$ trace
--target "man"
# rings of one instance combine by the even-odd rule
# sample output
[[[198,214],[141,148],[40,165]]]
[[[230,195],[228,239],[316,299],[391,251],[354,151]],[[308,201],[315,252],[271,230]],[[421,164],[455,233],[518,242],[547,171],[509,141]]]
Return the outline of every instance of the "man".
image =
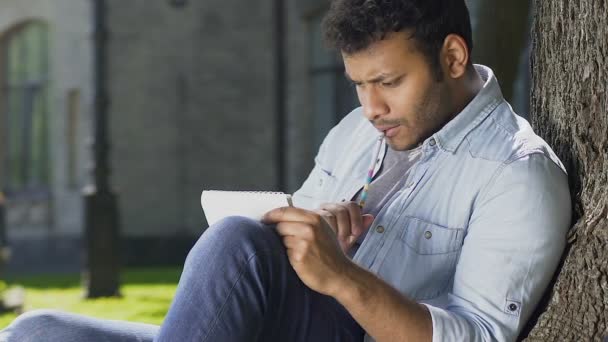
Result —
[[[324,22],[327,41],[342,52],[347,76],[355,85],[361,105],[329,133],[317,155],[315,167],[301,189],[294,194],[295,207],[275,209],[264,216],[265,225],[242,218],[227,218],[206,231],[189,254],[173,304],[162,327],[96,320],[57,312],[36,312],[19,319],[3,332],[4,336],[43,336],[60,340],[111,341],[115,340],[202,341],[514,341],[547,287],[563,250],[572,212],[565,169],[545,142],[535,135],[527,122],[514,114],[502,96],[496,79],[489,68],[470,63],[472,43],[469,17],[464,1],[454,0],[335,0]],[[371,163],[373,181],[367,194],[361,191],[381,134],[379,158]],[[366,198],[363,209],[356,203]]]

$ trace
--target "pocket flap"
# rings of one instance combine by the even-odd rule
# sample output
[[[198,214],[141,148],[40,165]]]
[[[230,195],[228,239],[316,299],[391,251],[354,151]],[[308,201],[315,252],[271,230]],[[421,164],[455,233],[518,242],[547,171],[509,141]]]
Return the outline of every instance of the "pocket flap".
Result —
[[[408,218],[405,222],[405,228],[401,236],[402,240],[417,253],[422,255],[431,254],[441,254],[454,252],[459,250],[462,246],[464,235],[464,229],[460,228],[448,228],[419,219],[415,218]]]

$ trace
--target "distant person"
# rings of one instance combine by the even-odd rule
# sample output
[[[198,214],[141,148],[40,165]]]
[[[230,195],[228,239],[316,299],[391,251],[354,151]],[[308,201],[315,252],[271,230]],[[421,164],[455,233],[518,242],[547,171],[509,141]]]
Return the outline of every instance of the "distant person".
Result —
[[[497,79],[488,67],[472,64],[470,58],[473,45],[468,11],[463,0],[335,0],[323,23],[326,40],[342,53],[347,76],[354,84],[362,106],[344,118],[326,137],[315,160],[316,165],[303,185],[294,195],[294,206],[270,211],[261,223],[233,216],[209,227],[189,253],[175,297],[162,326],[95,319],[56,311],[36,311],[23,315],[0,333],[1,341],[381,341],[514,341],[532,314],[558,265],[571,219],[570,195],[564,167],[550,148],[503,98]],[[371,184],[363,188],[370,170]]]

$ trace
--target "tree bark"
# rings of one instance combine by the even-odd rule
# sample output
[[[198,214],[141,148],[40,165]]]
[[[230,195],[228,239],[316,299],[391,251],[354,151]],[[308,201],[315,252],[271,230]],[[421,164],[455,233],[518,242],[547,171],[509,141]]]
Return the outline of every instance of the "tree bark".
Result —
[[[608,3],[604,0],[535,0],[536,11],[533,32],[531,120],[537,133],[547,140],[567,167],[575,212],[575,223],[568,236],[569,245],[563,257],[563,264],[554,285],[547,295],[547,299],[531,322],[527,341],[602,341],[607,337],[608,287],[608,207],[608,113],[607,87],[608,79]]]

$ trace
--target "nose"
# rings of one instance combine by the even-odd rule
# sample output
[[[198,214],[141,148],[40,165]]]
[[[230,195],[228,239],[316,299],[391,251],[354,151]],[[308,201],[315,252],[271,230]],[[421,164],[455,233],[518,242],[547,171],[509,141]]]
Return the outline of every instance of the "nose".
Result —
[[[389,113],[389,108],[386,102],[378,90],[374,85],[370,85],[364,89],[360,89],[358,93],[359,99],[364,110],[364,114],[368,120],[373,121],[384,115]]]

